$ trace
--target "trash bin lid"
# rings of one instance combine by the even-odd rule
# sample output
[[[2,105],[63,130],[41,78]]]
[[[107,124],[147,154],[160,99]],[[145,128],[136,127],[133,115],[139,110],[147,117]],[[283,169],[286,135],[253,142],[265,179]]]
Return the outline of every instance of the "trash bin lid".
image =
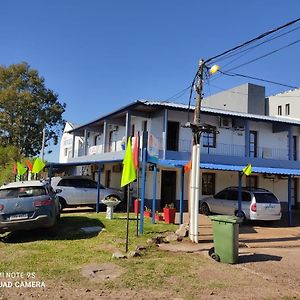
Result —
[[[239,218],[234,216],[224,215],[212,215],[214,216],[209,216],[209,218],[213,221],[217,221],[229,223],[234,223],[234,224],[239,222]]]

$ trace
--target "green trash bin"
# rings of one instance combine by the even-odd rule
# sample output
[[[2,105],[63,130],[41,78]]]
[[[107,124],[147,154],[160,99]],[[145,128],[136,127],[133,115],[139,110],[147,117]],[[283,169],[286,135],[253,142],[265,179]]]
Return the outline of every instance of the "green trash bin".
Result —
[[[239,225],[238,218],[233,216],[219,215],[210,216],[211,221],[212,219],[213,233],[214,247],[210,251],[210,256],[217,261],[220,261],[225,263],[234,264],[238,262],[239,235]]]

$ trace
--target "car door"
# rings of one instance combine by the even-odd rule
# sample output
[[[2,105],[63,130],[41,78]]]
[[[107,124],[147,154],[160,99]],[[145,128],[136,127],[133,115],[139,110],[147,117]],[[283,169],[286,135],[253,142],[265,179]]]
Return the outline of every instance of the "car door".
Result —
[[[227,197],[223,202],[223,212],[221,213],[228,215],[234,215],[237,206],[238,200],[238,191],[236,190],[228,190]]]
[[[80,200],[82,196],[81,194],[81,190],[80,189],[81,185],[80,181],[76,180],[77,179],[64,178],[58,183],[57,187],[63,191],[57,195],[60,196],[66,200],[67,205],[76,205],[80,204]]]
[[[83,179],[81,180],[82,186],[83,200],[82,198],[83,203],[82,204],[96,205],[97,197],[97,184],[95,181],[88,179]],[[100,191],[100,200],[102,199],[101,196],[101,188]]]
[[[223,190],[215,195],[209,202],[211,212],[215,213],[224,214],[224,202],[226,201],[227,195],[227,190]]]

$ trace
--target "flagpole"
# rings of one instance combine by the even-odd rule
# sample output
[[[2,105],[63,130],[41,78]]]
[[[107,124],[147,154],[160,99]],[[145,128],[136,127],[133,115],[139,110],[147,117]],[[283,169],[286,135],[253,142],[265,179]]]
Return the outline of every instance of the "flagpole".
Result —
[[[126,233],[126,253],[128,252],[128,248],[129,236],[129,213],[130,197],[130,184],[129,184],[126,186],[127,190],[127,216]]]
[[[137,156],[137,200],[140,201],[139,198],[139,161],[140,145],[139,134],[139,130],[137,133],[137,139],[138,139],[137,143],[138,147]],[[138,238],[139,232],[139,209],[137,209],[136,216],[136,235]]]

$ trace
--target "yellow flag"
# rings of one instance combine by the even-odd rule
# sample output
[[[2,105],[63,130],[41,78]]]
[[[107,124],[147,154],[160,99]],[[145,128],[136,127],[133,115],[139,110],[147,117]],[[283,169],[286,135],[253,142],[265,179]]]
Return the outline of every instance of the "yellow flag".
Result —
[[[121,187],[123,187],[132,182],[135,180],[136,180],[136,174],[132,152],[131,142],[131,138],[129,136],[124,158],[123,161],[123,170],[121,180]]]
[[[252,166],[253,165],[249,164],[244,168],[243,169],[243,173],[247,176],[249,176],[252,172]]]
[[[17,171],[18,175],[22,175],[21,176],[25,174],[27,170],[28,169],[21,164],[22,163],[17,162]]]
[[[32,173],[38,173],[45,167],[45,163],[38,157],[37,157],[34,162],[32,169]]]

